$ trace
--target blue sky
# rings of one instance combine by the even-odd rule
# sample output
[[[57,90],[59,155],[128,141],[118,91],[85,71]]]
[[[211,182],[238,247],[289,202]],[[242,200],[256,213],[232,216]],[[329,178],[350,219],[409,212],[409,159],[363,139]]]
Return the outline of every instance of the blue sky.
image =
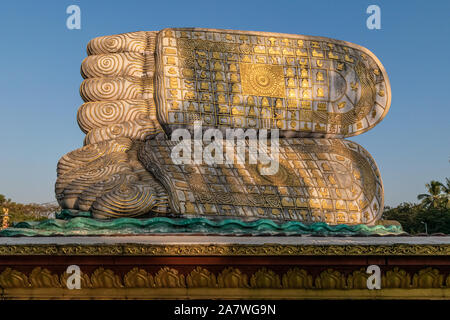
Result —
[[[0,192],[20,203],[53,201],[57,162],[62,155],[81,146],[84,137],[76,122],[76,111],[82,102],[78,92],[81,81],[80,65],[86,54],[86,45],[92,37],[142,30],[158,30],[168,27],[200,27],[277,32],[324,36],[348,41],[367,47],[381,60],[389,75],[393,97],[390,111],[385,119],[371,131],[350,139],[359,143],[371,153],[380,168],[385,188],[386,205],[395,205],[404,201],[415,201],[416,195],[424,191],[424,184],[432,179],[443,180],[450,175],[450,105],[449,101],[450,83],[450,1],[289,1],[285,0],[269,1],[174,1],[14,1],[2,2],[0,17],[1,42],[0,61],[2,73],[0,77]],[[66,9],[71,3],[81,7],[81,30],[67,30],[66,25]],[[366,26],[366,9],[371,3],[381,7],[381,30],[369,30]]]

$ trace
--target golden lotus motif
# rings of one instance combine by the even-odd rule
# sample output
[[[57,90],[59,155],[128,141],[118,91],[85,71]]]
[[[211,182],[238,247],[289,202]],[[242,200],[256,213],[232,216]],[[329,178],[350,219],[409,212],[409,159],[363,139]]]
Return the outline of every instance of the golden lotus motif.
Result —
[[[133,268],[122,277],[111,270],[106,270],[100,267],[89,274],[84,274],[81,283],[81,290],[71,290],[67,288],[65,272],[61,274],[36,266],[30,273],[25,273],[9,268],[0,273],[0,282],[5,297],[18,297],[30,299],[55,297],[56,298],[99,298],[100,291],[103,298],[162,298],[161,293],[172,298],[184,296],[189,292],[191,297],[200,296],[205,289],[210,296],[225,297],[232,292],[234,298],[268,297],[322,297],[335,299],[337,295],[344,297],[373,298],[372,291],[367,289],[366,283],[367,275],[363,270],[355,270],[347,275],[333,269],[327,269],[314,276],[306,270],[295,267],[281,273],[265,268],[252,272],[249,280],[247,275],[236,268],[228,267],[217,273],[198,266],[187,275],[187,282],[181,271],[167,267],[163,267],[153,274],[141,269]],[[450,284],[450,276],[445,277],[439,270],[430,268],[421,269],[416,272],[407,272],[397,267],[382,274],[381,290],[377,290],[377,297],[417,298],[426,296],[432,299],[441,299],[449,296]]]

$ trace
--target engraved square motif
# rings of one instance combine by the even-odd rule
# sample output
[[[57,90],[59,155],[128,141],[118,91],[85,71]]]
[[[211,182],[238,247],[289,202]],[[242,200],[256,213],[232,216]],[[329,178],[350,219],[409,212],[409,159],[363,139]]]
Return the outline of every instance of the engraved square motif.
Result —
[[[285,98],[286,96],[283,66],[263,64],[256,64],[240,63],[240,70],[242,90],[244,95],[250,95],[272,97]]]

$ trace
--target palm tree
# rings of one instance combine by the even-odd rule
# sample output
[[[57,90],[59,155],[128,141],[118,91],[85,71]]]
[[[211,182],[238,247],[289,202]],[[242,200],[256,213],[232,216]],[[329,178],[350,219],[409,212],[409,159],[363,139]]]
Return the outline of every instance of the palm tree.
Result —
[[[446,182],[445,186],[444,184],[442,184],[443,192],[448,195],[450,195],[450,179],[448,178],[446,178]]]
[[[446,178],[446,185],[442,184],[442,187],[444,195],[443,194],[444,206],[448,209],[450,209],[450,179],[448,178]]]
[[[441,193],[443,190],[444,185],[441,182],[433,180],[425,185],[427,189],[428,193],[423,194],[419,194],[417,197],[421,202],[424,207],[431,208],[429,207],[437,208],[442,202],[442,195]]]

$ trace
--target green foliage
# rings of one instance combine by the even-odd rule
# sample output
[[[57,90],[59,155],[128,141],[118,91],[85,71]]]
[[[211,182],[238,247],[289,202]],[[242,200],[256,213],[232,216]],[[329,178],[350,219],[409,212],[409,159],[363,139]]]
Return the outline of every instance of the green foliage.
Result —
[[[4,195],[0,194],[0,214],[3,215],[3,208],[9,209],[9,223],[15,222],[26,221],[38,221],[42,220],[47,219],[49,215],[60,210],[60,206],[53,204],[38,204],[34,203],[28,204],[23,204],[14,202],[10,199],[6,198]]]
[[[425,223],[427,224],[428,234],[437,233],[441,233],[450,234],[450,210],[446,208],[426,208],[420,205],[407,203],[403,203],[394,208],[387,208],[383,214],[383,219],[390,220],[395,220],[399,222],[404,230],[410,234],[425,233]]]
[[[446,178],[446,184],[434,180],[425,185],[428,193],[418,195],[418,200],[422,200],[420,204],[403,203],[394,208],[386,207],[383,215],[383,219],[388,220],[394,220],[399,221],[405,231],[411,234],[425,233],[425,223],[429,234],[440,233],[450,234],[450,179]]]

